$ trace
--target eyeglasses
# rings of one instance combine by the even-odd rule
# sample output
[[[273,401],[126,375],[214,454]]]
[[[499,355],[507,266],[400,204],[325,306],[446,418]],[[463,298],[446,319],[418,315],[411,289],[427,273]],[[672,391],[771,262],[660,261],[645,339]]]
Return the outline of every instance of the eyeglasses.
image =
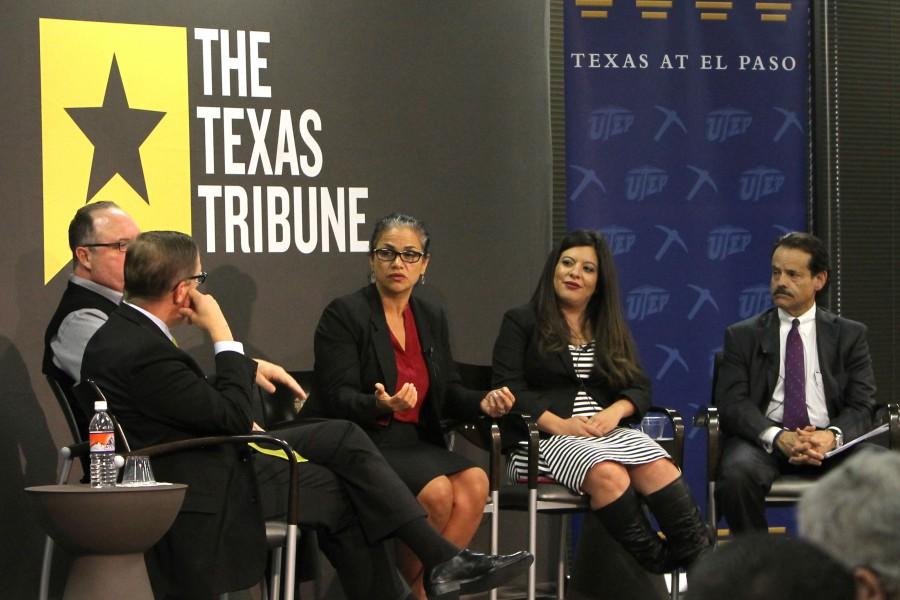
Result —
[[[132,241],[123,239],[114,242],[102,243],[81,244],[82,247],[93,248],[97,247],[101,247],[116,248],[120,252],[126,252],[128,246]]]
[[[198,281],[198,285],[204,284],[208,276],[208,272],[200,272],[199,274],[190,276],[183,279],[183,281],[194,280]]]
[[[391,248],[384,247],[373,250],[372,253],[378,259],[385,262],[392,262],[399,256],[404,263],[418,263],[426,253],[411,250],[397,251]]]
[[[175,290],[182,281],[186,281],[195,280],[198,282],[198,286],[204,284],[208,276],[208,272],[200,272],[199,274],[186,277],[180,280],[172,289]]]

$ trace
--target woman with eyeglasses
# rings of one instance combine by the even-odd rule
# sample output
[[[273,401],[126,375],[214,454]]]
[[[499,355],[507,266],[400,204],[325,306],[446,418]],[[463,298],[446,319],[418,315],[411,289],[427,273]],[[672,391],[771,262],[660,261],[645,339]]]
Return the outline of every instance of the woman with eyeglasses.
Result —
[[[326,307],[314,335],[315,385],[302,414],[347,419],[358,423],[370,436],[425,509],[432,524],[448,540],[461,547],[467,546],[479,525],[488,494],[488,480],[484,471],[467,459],[447,450],[440,424],[442,418],[469,418],[482,414],[498,417],[510,411],[515,399],[505,386],[488,392],[464,389],[450,352],[447,319],[442,308],[415,296],[415,286],[423,284],[430,261],[429,235],[423,223],[412,216],[394,213],[377,222],[370,241],[370,285],[333,301]],[[415,596],[424,598],[421,563],[404,548],[398,548],[398,565]]]
[[[650,383],[640,366],[635,345],[621,310],[616,270],[609,247],[598,232],[583,230],[567,234],[549,255],[530,303],[506,312],[493,351],[493,385],[508,386],[519,399],[518,408],[532,416],[541,432],[538,473],[589,497],[593,513],[613,537],[649,571],[659,573],[690,564],[709,543],[708,533],[688,488],[667,452],[641,431],[630,428],[650,406]],[[517,480],[527,477],[527,457],[523,440],[508,461],[510,478]],[[643,497],[666,536],[665,542],[651,529],[639,498]]]

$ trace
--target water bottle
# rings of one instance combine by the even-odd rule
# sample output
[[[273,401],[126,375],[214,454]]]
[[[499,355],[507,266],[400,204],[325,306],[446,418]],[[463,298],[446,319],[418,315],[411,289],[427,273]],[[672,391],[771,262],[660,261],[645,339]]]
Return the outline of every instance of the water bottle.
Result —
[[[107,411],[108,407],[106,401],[95,401],[95,414],[89,425],[90,463],[90,486],[95,488],[115,487],[117,478],[117,468],[115,462],[115,433],[112,419]]]

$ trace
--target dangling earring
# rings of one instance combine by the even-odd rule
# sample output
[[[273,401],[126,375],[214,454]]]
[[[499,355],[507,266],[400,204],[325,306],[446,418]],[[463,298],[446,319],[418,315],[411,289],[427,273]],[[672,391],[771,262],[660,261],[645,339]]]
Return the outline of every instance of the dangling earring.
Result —
[[[425,274],[426,273],[423,273],[420,275],[419,284],[424,286],[426,281]]]
[[[374,270],[371,270],[368,277],[368,281],[370,284],[375,283],[375,277]]]

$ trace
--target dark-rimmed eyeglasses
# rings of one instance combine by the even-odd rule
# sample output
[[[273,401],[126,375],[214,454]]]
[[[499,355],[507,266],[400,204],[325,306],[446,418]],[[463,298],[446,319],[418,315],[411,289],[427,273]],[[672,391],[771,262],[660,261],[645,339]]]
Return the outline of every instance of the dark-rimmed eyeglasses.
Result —
[[[120,252],[126,252],[128,247],[132,240],[123,239],[114,242],[102,243],[98,243],[82,244],[79,246],[90,248],[101,247],[116,248]]]
[[[204,284],[208,277],[208,272],[201,272],[198,274],[186,277],[180,280],[179,283],[186,281],[195,280],[198,282],[198,286]],[[178,284],[172,289],[177,288]]]
[[[417,263],[426,255],[422,252],[410,250],[398,251],[388,247],[373,249],[372,254],[379,260],[385,262],[392,262],[399,256],[404,263]]]

